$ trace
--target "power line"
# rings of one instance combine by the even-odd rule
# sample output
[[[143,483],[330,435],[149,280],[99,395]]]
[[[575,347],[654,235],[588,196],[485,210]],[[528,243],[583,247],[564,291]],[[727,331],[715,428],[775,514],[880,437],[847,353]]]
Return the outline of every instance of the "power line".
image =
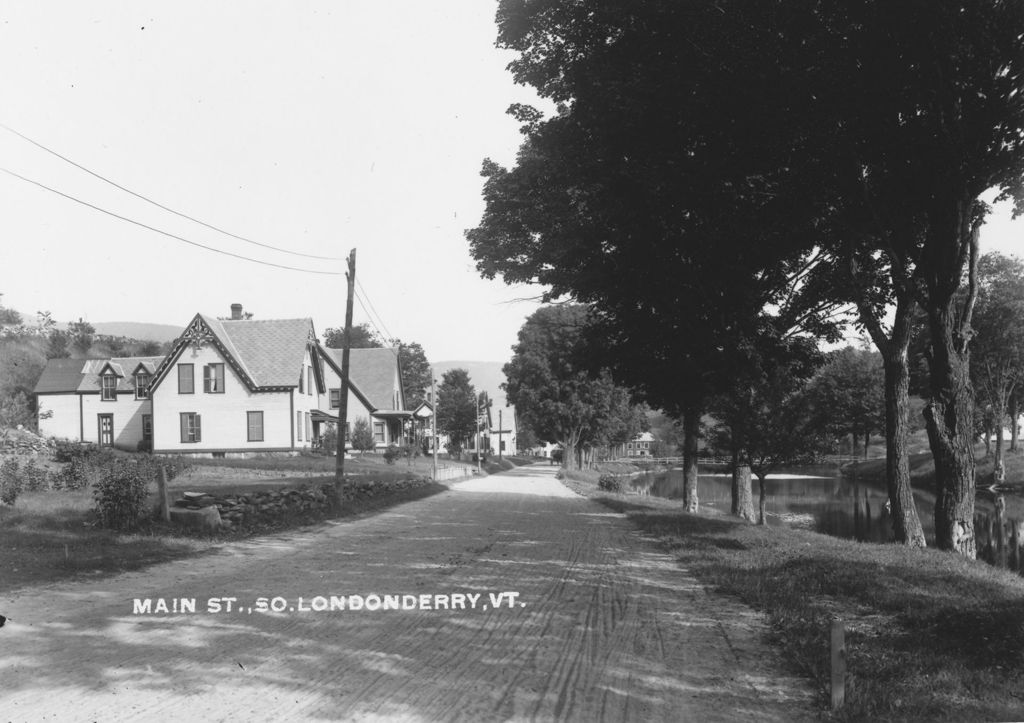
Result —
[[[18,174],[5,168],[0,167],[2,172],[99,212],[193,246],[234,258],[276,268],[307,273],[337,276],[342,275],[342,272],[298,268],[255,259],[208,246],[162,230],[124,216],[117,214]]]
[[[356,281],[357,285],[365,298],[370,307],[373,311],[384,330],[388,334],[387,338],[391,340],[395,338],[386,327],[381,316],[377,311],[364,288],[357,278]]]
[[[101,175],[5,125],[0,123],[1,128],[52,155],[110,185],[120,190],[147,202],[161,209],[223,234],[250,244],[292,255],[315,259],[336,261],[343,260],[337,257],[318,256],[294,251],[258,242],[222,229],[194,217],[171,208],[121,185]]]

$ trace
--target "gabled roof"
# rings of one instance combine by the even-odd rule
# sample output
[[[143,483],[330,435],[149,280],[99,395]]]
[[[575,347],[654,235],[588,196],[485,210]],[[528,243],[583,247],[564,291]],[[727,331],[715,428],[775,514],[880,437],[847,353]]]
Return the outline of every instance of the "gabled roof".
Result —
[[[393,408],[393,394],[395,390],[395,375],[399,365],[398,348],[355,348],[350,350],[349,371],[350,383],[366,400],[373,410],[389,410]],[[340,374],[343,349],[322,348],[335,370]],[[404,394],[400,391],[400,397],[404,403]],[[399,385],[401,380],[399,369]]]
[[[213,344],[251,390],[289,388],[298,386],[301,369],[308,345],[316,340],[312,319],[262,320],[251,319],[233,320],[222,320],[198,313],[187,327],[157,373],[154,386],[158,385],[186,346],[194,344]]]
[[[121,357],[102,359],[49,359],[34,389],[34,393],[97,392],[101,388],[100,375],[107,367],[118,376],[117,391],[134,391],[134,372],[140,365],[152,373],[165,357]]]

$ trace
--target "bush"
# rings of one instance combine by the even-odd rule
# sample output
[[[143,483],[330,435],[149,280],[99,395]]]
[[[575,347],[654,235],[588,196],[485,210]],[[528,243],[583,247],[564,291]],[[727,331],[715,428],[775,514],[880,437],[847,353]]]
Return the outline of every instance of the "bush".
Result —
[[[101,526],[121,531],[134,530],[145,518],[147,513],[148,480],[143,474],[146,465],[127,460],[114,460],[111,464],[105,467],[93,490],[95,509]]]
[[[152,453],[152,440],[140,440],[137,444],[137,451],[141,453]]]
[[[54,446],[54,461],[61,463],[67,463],[77,458],[87,458],[95,454],[98,450],[97,446],[91,443],[83,443],[66,440],[56,440]]]
[[[623,487],[621,480],[614,475],[608,474],[602,474],[598,481],[598,488],[605,491],[618,493],[622,491]]]
[[[0,502],[7,505],[13,505],[18,495],[22,489],[22,481],[19,475],[19,463],[14,459],[6,459],[0,466]]]
[[[321,450],[326,454],[332,456],[336,454],[338,443],[338,436],[337,427],[333,424],[329,424],[323,433],[321,439]]]
[[[383,456],[386,463],[390,465],[394,464],[397,458],[402,455],[401,449],[393,444],[387,447],[383,453]]]
[[[34,459],[30,459],[22,468],[20,472],[20,476],[22,488],[28,491],[35,491],[49,489],[49,476],[46,470],[38,467]]]

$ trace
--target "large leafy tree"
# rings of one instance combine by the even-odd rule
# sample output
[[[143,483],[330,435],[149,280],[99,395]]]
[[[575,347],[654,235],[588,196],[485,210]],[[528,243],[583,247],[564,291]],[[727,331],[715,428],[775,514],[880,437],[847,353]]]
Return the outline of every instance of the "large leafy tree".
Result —
[[[514,405],[521,421],[541,439],[563,445],[563,465],[568,468],[578,467],[588,449],[626,441],[640,431],[645,420],[642,410],[635,406],[628,391],[615,383],[607,369],[591,370],[587,362],[588,348],[586,335],[590,312],[582,305],[560,304],[541,308],[529,317],[520,330],[512,359],[503,369],[507,380],[504,386],[509,402]]]
[[[376,332],[370,328],[367,323],[353,325],[350,334],[350,348],[379,348],[385,346]],[[340,328],[327,328],[323,334],[325,347],[337,349],[344,346],[344,327]]]
[[[513,170],[484,162],[486,211],[479,227],[466,233],[480,273],[512,282],[536,282],[549,287],[548,298],[568,297],[594,306],[610,366],[622,380],[639,390],[649,404],[683,420],[686,505],[696,510],[696,454],[701,412],[722,379],[717,372],[740,338],[758,334],[768,305],[809,327],[816,318],[813,306],[802,305],[797,282],[809,248],[815,186],[807,188],[803,199],[777,192],[783,177],[799,183],[791,167],[815,156],[801,153],[802,137],[768,131],[773,119],[752,115],[749,109],[803,95],[793,53],[780,41],[770,64],[747,49],[752,30],[712,3],[532,2],[505,0],[499,7],[499,44],[521,53],[511,67],[518,81],[532,85],[560,108],[556,115],[545,120],[533,109],[517,106],[511,111],[523,124],[525,140]],[[776,9],[762,7],[765,23]],[[799,25],[799,14],[787,13]]]
[[[835,435],[852,435],[863,440],[865,457],[871,434],[885,428],[885,406],[883,362],[880,353],[848,346],[830,353],[814,378],[810,391],[816,405],[822,412],[821,419]]]
[[[437,391],[437,407],[436,414],[438,431],[448,436],[448,453],[459,457],[465,444],[475,433],[477,426],[477,398],[475,389],[470,380],[468,369],[456,368],[445,372]]]
[[[996,436],[995,449],[995,469],[998,477],[1002,471],[1003,429],[1014,399],[1024,381],[1024,264],[1018,259],[994,253],[981,257],[978,267],[979,293],[974,320],[975,335],[972,341],[971,370],[979,396],[991,406]],[[1015,413],[1010,423],[1016,425]]]
[[[426,392],[430,387],[433,377],[432,369],[423,349],[419,343],[414,342],[406,344],[397,339],[391,341],[392,346],[397,346],[399,350],[399,358],[402,371],[405,400],[408,408],[413,409],[426,399]]]

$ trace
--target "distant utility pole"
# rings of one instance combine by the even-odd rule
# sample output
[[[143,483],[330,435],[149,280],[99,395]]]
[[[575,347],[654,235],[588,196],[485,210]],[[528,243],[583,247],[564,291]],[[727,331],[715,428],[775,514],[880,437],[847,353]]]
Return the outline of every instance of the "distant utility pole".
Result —
[[[433,471],[433,478],[436,483],[438,480],[438,430],[437,426],[438,412],[438,405],[435,384],[436,380],[431,372],[431,400],[433,409],[432,424]]]
[[[498,458],[500,463],[502,459],[502,436],[503,432],[502,417],[502,409],[499,409],[498,441]]]
[[[482,454],[480,429],[481,425],[481,415],[480,410],[481,404],[481,400],[477,399],[476,405],[477,411],[476,438],[476,443],[477,469],[478,473],[482,471]]]
[[[356,250],[352,249],[348,258],[347,287],[347,298],[342,349],[341,383],[338,418],[338,443],[336,455],[336,465],[335,488],[339,495],[344,482],[344,466],[346,443],[347,417],[347,405],[349,393],[349,375],[350,347],[353,311],[354,291],[356,267]]]

